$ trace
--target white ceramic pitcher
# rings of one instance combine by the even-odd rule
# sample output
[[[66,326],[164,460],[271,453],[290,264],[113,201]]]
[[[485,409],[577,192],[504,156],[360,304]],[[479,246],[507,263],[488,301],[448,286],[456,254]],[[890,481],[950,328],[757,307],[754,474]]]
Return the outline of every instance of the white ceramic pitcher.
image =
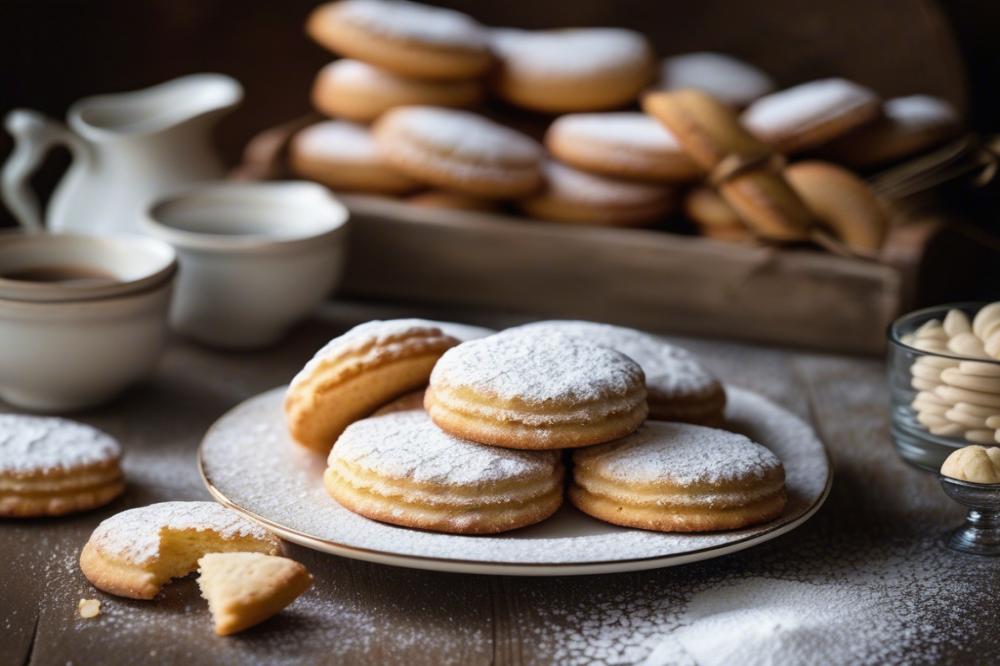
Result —
[[[150,202],[195,182],[222,178],[225,169],[211,147],[209,133],[217,118],[241,102],[244,91],[238,81],[221,74],[194,74],[134,92],[84,98],[69,107],[66,126],[30,110],[19,109],[9,112],[4,124],[15,139],[15,148],[1,171],[0,190],[4,203],[27,231],[68,231],[90,233],[139,232],[143,215]],[[73,162],[53,194],[43,220],[39,203],[30,187],[29,178],[51,148],[62,143],[72,152]]]

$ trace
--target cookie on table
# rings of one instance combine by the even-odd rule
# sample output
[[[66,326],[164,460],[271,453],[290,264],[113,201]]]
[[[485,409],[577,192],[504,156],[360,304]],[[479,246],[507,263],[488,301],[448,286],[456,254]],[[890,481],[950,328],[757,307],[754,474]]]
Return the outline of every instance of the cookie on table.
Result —
[[[470,79],[483,75],[493,64],[488,35],[485,29],[470,17],[457,11],[401,0],[341,0],[318,6],[309,16],[306,28],[309,35],[319,44],[336,53],[377,66],[404,76],[437,80]]]
[[[284,410],[289,432],[294,441],[314,451],[326,453],[346,427],[396,398],[423,387],[428,383],[432,368],[446,350],[458,344],[460,340],[445,333],[436,322],[418,319],[399,319],[385,321],[375,320],[357,326],[327,343],[291,381],[284,400]]]
[[[293,138],[289,147],[289,160],[292,171],[297,175],[320,183],[335,190],[387,194],[403,194],[418,189],[420,184],[392,167],[382,158],[367,128],[347,121],[324,121],[300,130]]]
[[[483,99],[484,87],[479,80],[438,81],[401,76],[357,60],[342,59],[331,63],[320,70],[312,87],[312,99],[315,109],[326,115],[362,123],[370,123],[383,113],[395,107],[411,105],[427,105],[453,107],[465,107],[475,105]]]
[[[380,117],[373,127],[373,134],[380,150],[388,163],[411,178],[430,186],[487,199],[517,198],[529,194],[541,185],[541,164],[543,153],[541,146],[529,137],[472,112],[425,106],[414,106],[394,109]]]
[[[198,560],[198,583],[202,596],[208,601],[216,635],[232,635],[262,622],[284,609],[311,586],[313,578],[302,564],[288,558],[254,552],[207,553]]]
[[[783,464],[771,451],[742,435],[690,424],[649,421],[637,432],[623,439],[599,446],[574,451],[569,500],[583,512],[600,520],[618,525],[662,532],[699,532],[738,529],[770,521],[781,515],[787,502]]]
[[[488,212],[497,212],[501,210],[501,206],[496,201],[468,195],[440,190],[431,190],[415,194],[407,198],[406,203],[423,208]]]
[[[545,143],[552,155],[562,162],[578,169],[616,178],[669,183],[686,182],[704,175],[701,168],[687,155],[670,132],[650,116],[637,112],[567,114],[558,118],[550,126],[545,137]]]
[[[663,219],[676,207],[677,197],[675,190],[665,185],[618,179],[582,171],[550,159],[544,166],[545,185],[538,193],[517,202],[517,206],[528,216],[551,221],[582,223],[607,226],[640,226]]]
[[[755,100],[774,91],[776,87],[774,80],[762,70],[749,63],[726,54],[714,52],[694,52],[667,57],[661,62],[659,79],[654,88],[662,90],[696,89],[707,93],[726,104],[736,108],[743,108]]]
[[[685,217],[694,223],[701,235],[716,240],[740,243],[751,243],[755,241],[755,237],[742,219],[720,194],[710,187],[701,186],[692,189],[685,195],[682,206]]]
[[[402,526],[456,534],[494,534],[534,524],[552,515],[563,502],[563,470],[559,453],[554,451],[518,451],[482,445],[455,437],[439,429],[423,411],[403,411],[358,421],[344,431],[330,453],[324,483],[328,493],[345,508],[371,519]]]
[[[648,396],[649,418],[717,426],[723,424],[726,395],[723,386],[701,363],[694,355],[682,348],[635,329],[588,321],[555,320],[536,322],[508,330],[515,331],[531,331],[565,335],[614,349],[624,354],[639,364],[644,372]]]
[[[271,555],[282,553],[282,544],[276,536],[233,511],[213,502],[190,502],[174,501],[154,504],[121,512],[103,521],[94,531],[80,554],[80,566],[87,579],[98,589],[115,595],[139,599],[152,599],[169,580],[187,575],[196,569],[199,558],[210,552],[259,552]]]
[[[568,336],[534,331],[505,331],[489,337],[464,343],[447,351],[434,367],[425,399],[425,407],[434,423],[450,434],[479,443],[518,449],[557,449],[592,445],[621,437],[637,429],[648,414],[644,374],[637,363],[620,352]]]
[[[924,152],[958,135],[962,127],[961,117],[956,109],[948,102],[940,98],[926,95],[913,95],[889,99],[883,105],[882,118],[834,141],[823,148],[824,157],[855,168],[864,169],[885,165]]]
[[[568,29],[531,31],[514,29],[492,30],[492,44],[500,62],[491,82],[496,94],[510,104],[534,111],[549,113],[564,113],[609,110],[629,105],[637,99],[639,93],[653,79],[655,67],[652,49],[644,36],[634,31],[617,28],[572,28]]]
[[[871,89],[843,78],[829,78],[809,82],[770,94],[755,101],[743,112],[740,119],[747,129],[760,139],[784,153],[792,153],[820,146],[878,119],[881,114],[881,100]]]
[[[30,517],[53,516],[89,510],[106,504],[124,492],[125,485],[120,463],[122,451],[117,441],[105,433],[90,426],[61,418],[3,414],[0,418],[0,517]]]

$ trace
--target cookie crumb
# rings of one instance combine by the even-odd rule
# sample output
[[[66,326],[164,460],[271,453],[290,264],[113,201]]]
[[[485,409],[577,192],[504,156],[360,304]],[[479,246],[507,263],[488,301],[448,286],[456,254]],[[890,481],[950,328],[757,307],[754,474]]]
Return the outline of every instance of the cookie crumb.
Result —
[[[96,599],[80,599],[78,606],[78,611],[81,618],[88,619],[96,617],[100,614],[100,601]]]

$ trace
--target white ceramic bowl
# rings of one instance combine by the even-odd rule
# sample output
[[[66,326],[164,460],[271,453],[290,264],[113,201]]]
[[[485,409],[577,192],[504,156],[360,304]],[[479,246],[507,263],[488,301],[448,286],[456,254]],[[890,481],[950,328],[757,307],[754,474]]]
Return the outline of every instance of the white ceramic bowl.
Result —
[[[169,319],[176,330],[197,340],[216,347],[243,349],[262,347],[278,341],[292,325],[310,313],[335,287],[343,267],[348,211],[327,189],[313,183],[295,182],[223,183],[201,186],[153,204],[144,223],[145,231],[173,245],[179,256],[180,267],[177,290]]]

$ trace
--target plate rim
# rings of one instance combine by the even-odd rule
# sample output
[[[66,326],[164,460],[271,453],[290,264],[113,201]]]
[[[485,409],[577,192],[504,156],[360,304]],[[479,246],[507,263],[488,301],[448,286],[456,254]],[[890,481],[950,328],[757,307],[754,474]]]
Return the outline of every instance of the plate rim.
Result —
[[[415,569],[487,575],[545,576],[603,574],[664,568],[707,560],[738,552],[781,536],[799,527],[813,516],[824,504],[831,492],[835,471],[828,446],[814,426],[797,415],[792,414],[811,428],[821,445],[828,471],[824,487],[814,502],[799,516],[786,522],[780,522],[764,531],[722,544],[676,554],[623,559],[582,562],[533,562],[483,561],[420,555],[410,555],[346,544],[319,538],[280,524],[234,502],[212,483],[205,470],[203,450],[206,440],[219,422],[246,402],[285,387],[279,386],[261,392],[242,401],[216,419],[199,442],[197,453],[197,468],[203,484],[214,499],[224,506],[265,527],[284,539],[316,551],[363,561]],[[781,409],[788,410],[753,390],[734,386],[764,399]]]

